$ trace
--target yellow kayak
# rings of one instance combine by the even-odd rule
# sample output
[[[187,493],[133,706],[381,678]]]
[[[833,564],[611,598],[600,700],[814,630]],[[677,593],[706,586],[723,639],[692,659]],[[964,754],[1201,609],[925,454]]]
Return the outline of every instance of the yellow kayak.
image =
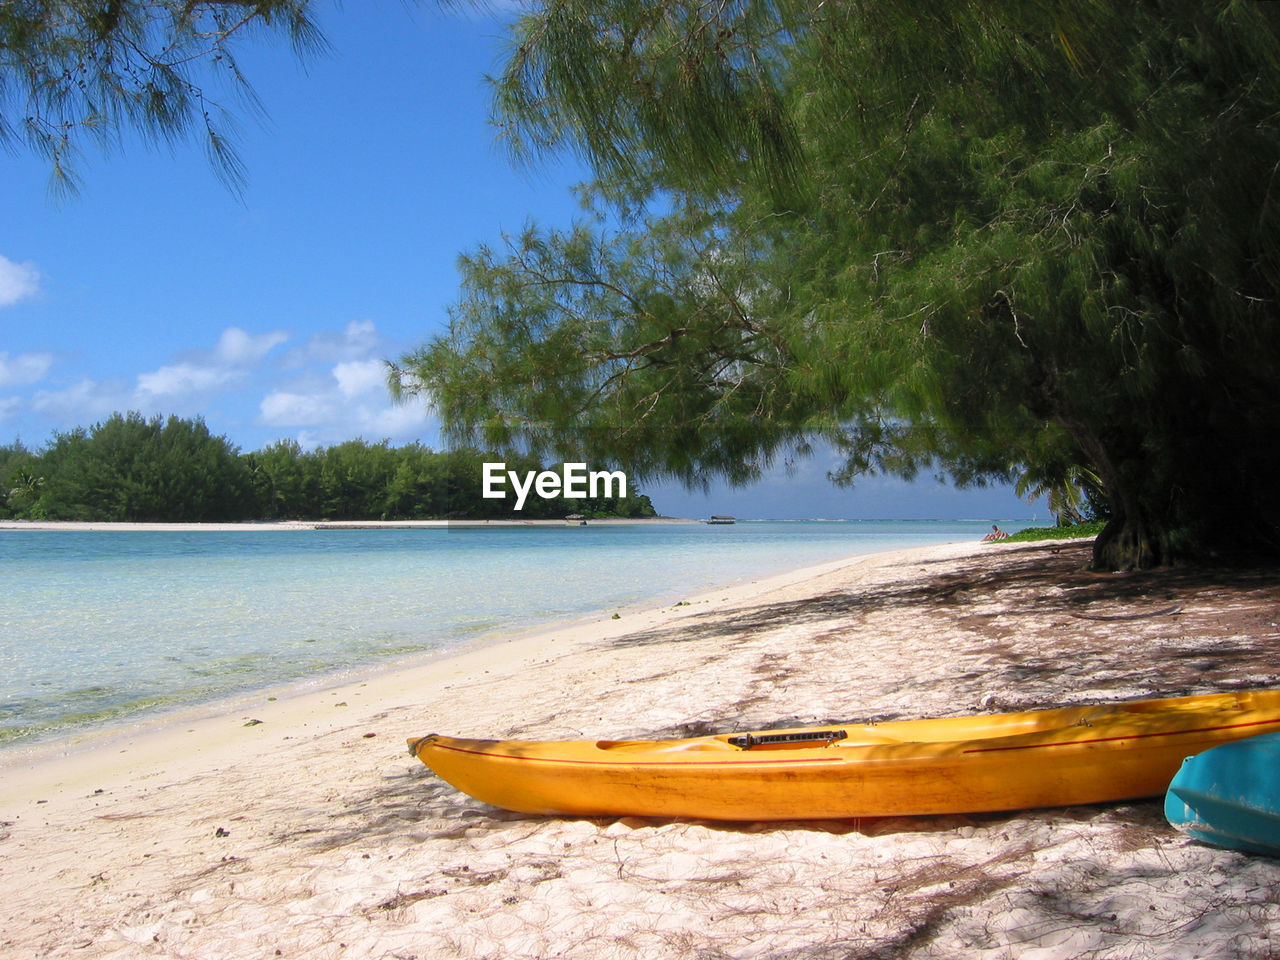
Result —
[[[1280,729],[1280,690],[1255,691],[1064,708],[1018,713],[781,730],[671,740],[633,741],[505,741],[457,739],[434,734],[409,741],[411,753],[454,787],[486,803],[524,813],[588,816],[654,816],[749,821],[937,814],[1021,809],[1133,799],[1163,794],[1184,758],[1229,741]]]

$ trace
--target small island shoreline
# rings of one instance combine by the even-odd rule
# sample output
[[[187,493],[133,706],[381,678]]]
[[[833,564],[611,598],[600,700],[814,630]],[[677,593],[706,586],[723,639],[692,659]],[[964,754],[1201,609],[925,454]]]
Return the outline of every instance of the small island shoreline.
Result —
[[[417,529],[517,526],[565,526],[564,519],[493,519],[489,520],[404,520],[384,521],[362,520],[341,521],[319,520],[298,520],[178,523],[160,522],[70,521],[46,521],[0,520],[0,532],[44,531],[109,532],[149,531],[158,532],[258,532],[320,530]],[[633,525],[694,524],[700,520],[668,517],[647,517],[643,518],[608,518],[590,519],[587,525]]]

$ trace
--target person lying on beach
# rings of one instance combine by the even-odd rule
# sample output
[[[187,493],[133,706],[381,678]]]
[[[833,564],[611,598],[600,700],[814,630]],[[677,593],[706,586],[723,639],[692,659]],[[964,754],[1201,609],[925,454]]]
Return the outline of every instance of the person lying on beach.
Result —
[[[996,524],[992,524],[992,532],[983,537],[981,542],[992,542],[1007,539],[1010,535],[1002,531]]]

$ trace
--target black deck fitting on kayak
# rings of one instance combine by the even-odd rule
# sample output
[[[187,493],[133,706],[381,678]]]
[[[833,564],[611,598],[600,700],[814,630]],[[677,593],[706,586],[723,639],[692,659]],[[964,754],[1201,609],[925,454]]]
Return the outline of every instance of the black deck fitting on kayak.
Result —
[[[417,757],[420,749],[424,745],[437,739],[438,735],[433,733],[415,740],[409,743],[409,752],[411,756]]]
[[[779,744],[813,742],[821,741],[829,743],[847,738],[847,732],[843,730],[828,730],[826,731],[811,731],[792,733],[755,735],[751,734],[729,737],[727,742],[731,745],[750,750],[752,747],[773,744]]]

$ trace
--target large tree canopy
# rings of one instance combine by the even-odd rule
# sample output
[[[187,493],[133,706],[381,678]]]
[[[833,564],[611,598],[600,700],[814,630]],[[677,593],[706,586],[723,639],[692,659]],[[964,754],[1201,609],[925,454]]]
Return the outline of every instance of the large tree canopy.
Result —
[[[75,188],[75,156],[86,137],[110,145],[128,129],[160,141],[173,141],[198,129],[217,171],[235,186],[243,173],[227,132],[226,106],[210,93],[210,86],[252,105],[252,93],[236,62],[235,51],[246,35],[272,33],[286,36],[298,52],[316,51],[324,43],[311,17],[312,0],[0,0],[0,146],[24,143],[50,161],[54,189]]]
[[[1143,566],[1248,549],[1280,554],[1280,514],[1272,490],[1280,472],[1277,297],[1280,292],[1280,9],[1269,3],[1187,0],[1057,2],[696,2],[692,0],[547,0],[520,21],[496,95],[498,114],[519,153],[571,147],[596,167],[595,194],[608,218],[560,233],[531,230],[500,251],[483,249],[463,260],[464,291],[449,332],[403,360],[395,375],[402,390],[427,392],[457,434],[549,452],[616,459],[642,474],[746,479],[786,447],[823,435],[847,451],[846,478],[877,469],[908,476],[929,468],[966,483],[1021,473],[1049,485],[1087,469],[1102,481],[1113,518],[1094,549],[1100,566]]]

